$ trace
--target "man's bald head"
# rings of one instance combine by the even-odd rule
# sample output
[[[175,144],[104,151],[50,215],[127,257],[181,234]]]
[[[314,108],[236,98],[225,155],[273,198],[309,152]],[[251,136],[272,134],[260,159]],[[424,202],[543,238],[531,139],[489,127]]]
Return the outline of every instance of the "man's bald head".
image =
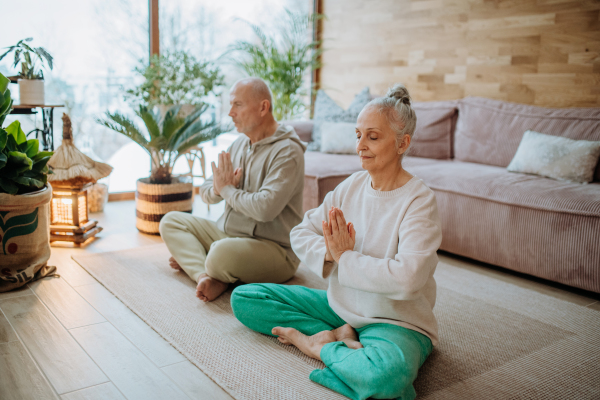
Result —
[[[239,91],[245,92],[249,97],[258,102],[261,102],[266,99],[269,103],[269,112],[272,113],[273,109],[273,98],[272,93],[267,83],[263,80],[259,78],[251,77],[238,80],[232,87],[230,92]]]

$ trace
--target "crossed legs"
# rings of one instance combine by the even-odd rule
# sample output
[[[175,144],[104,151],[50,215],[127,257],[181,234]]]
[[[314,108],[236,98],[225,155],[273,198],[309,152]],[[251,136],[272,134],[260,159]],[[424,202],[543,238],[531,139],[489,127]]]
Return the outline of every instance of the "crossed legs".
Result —
[[[412,384],[420,367],[432,350],[431,340],[426,336],[403,327],[389,324],[373,324],[358,328],[356,332],[329,307],[326,292],[305,287],[267,284],[242,285],[232,292],[231,302],[234,313],[238,320],[251,329],[272,336],[278,336],[279,342],[295,345],[308,356],[321,360],[327,368],[311,371],[310,379],[352,399],[361,400],[371,397],[376,398],[415,399],[416,393]]]
[[[180,212],[170,212],[160,222],[160,233],[172,256],[169,262],[171,267],[184,272],[197,283],[196,296],[205,302],[214,300],[228,288],[229,284],[239,281],[250,283],[257,282],[283,282],[291,278],[297,269],[297,265],[288,259],[285,249],[273,242],[261,239],[232,237],[219,230],[215,222]]]

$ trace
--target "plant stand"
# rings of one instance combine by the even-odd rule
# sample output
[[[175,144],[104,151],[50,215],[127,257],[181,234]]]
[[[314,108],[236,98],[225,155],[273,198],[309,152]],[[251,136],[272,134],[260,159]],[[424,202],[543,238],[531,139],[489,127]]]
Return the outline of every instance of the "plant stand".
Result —
[[[30,115],[37,114],[36,108],[40,108],[42,112],[43,129],[36,128],[26,134],[28,136],[35,132],[36,137],[40,137],[44,152],[45,151],[54,151],[53,128],[53,114],[54,108],[60,107],[64,107],[64,105],[14,105],[11,114]]]

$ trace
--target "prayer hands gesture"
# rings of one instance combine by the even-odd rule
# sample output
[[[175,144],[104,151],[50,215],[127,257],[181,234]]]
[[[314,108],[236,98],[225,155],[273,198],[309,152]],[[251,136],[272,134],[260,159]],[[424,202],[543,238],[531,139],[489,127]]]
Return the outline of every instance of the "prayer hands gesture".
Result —
[[[329,213],[329,222],[322,221],[324,235],[327,251],[325,258],[325,261],[335,261],[339,263],[339,259],[345,251],[351,251],[354,249],[356,233],[352,223],[346,223],[343,213],[339,208],[332,207]]]
[[[234,171],[230,153],[224,152],[220,152],[218,158],[218,168],[213,161],[211,165],[213,173],[213,190],[216,195],[220,195],[220,192],[225,186],[232,185],[237,188],[241,178],[242,169],[237,167]]]

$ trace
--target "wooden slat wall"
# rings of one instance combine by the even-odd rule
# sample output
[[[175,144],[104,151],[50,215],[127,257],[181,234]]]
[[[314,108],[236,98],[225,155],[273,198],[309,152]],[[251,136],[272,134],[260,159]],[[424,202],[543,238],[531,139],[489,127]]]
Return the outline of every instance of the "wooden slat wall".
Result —
[[[347,107],[354,96],[365,86],[370,86],[372,93],[382,95],[393,82],[404,82],[416,101],[457,99],[469,96],[478,96],[550,107],[600,107],[600,1],[537,0],[322,0],[327,19],[323,23],[324,54],[320,85],[332,98]]]

